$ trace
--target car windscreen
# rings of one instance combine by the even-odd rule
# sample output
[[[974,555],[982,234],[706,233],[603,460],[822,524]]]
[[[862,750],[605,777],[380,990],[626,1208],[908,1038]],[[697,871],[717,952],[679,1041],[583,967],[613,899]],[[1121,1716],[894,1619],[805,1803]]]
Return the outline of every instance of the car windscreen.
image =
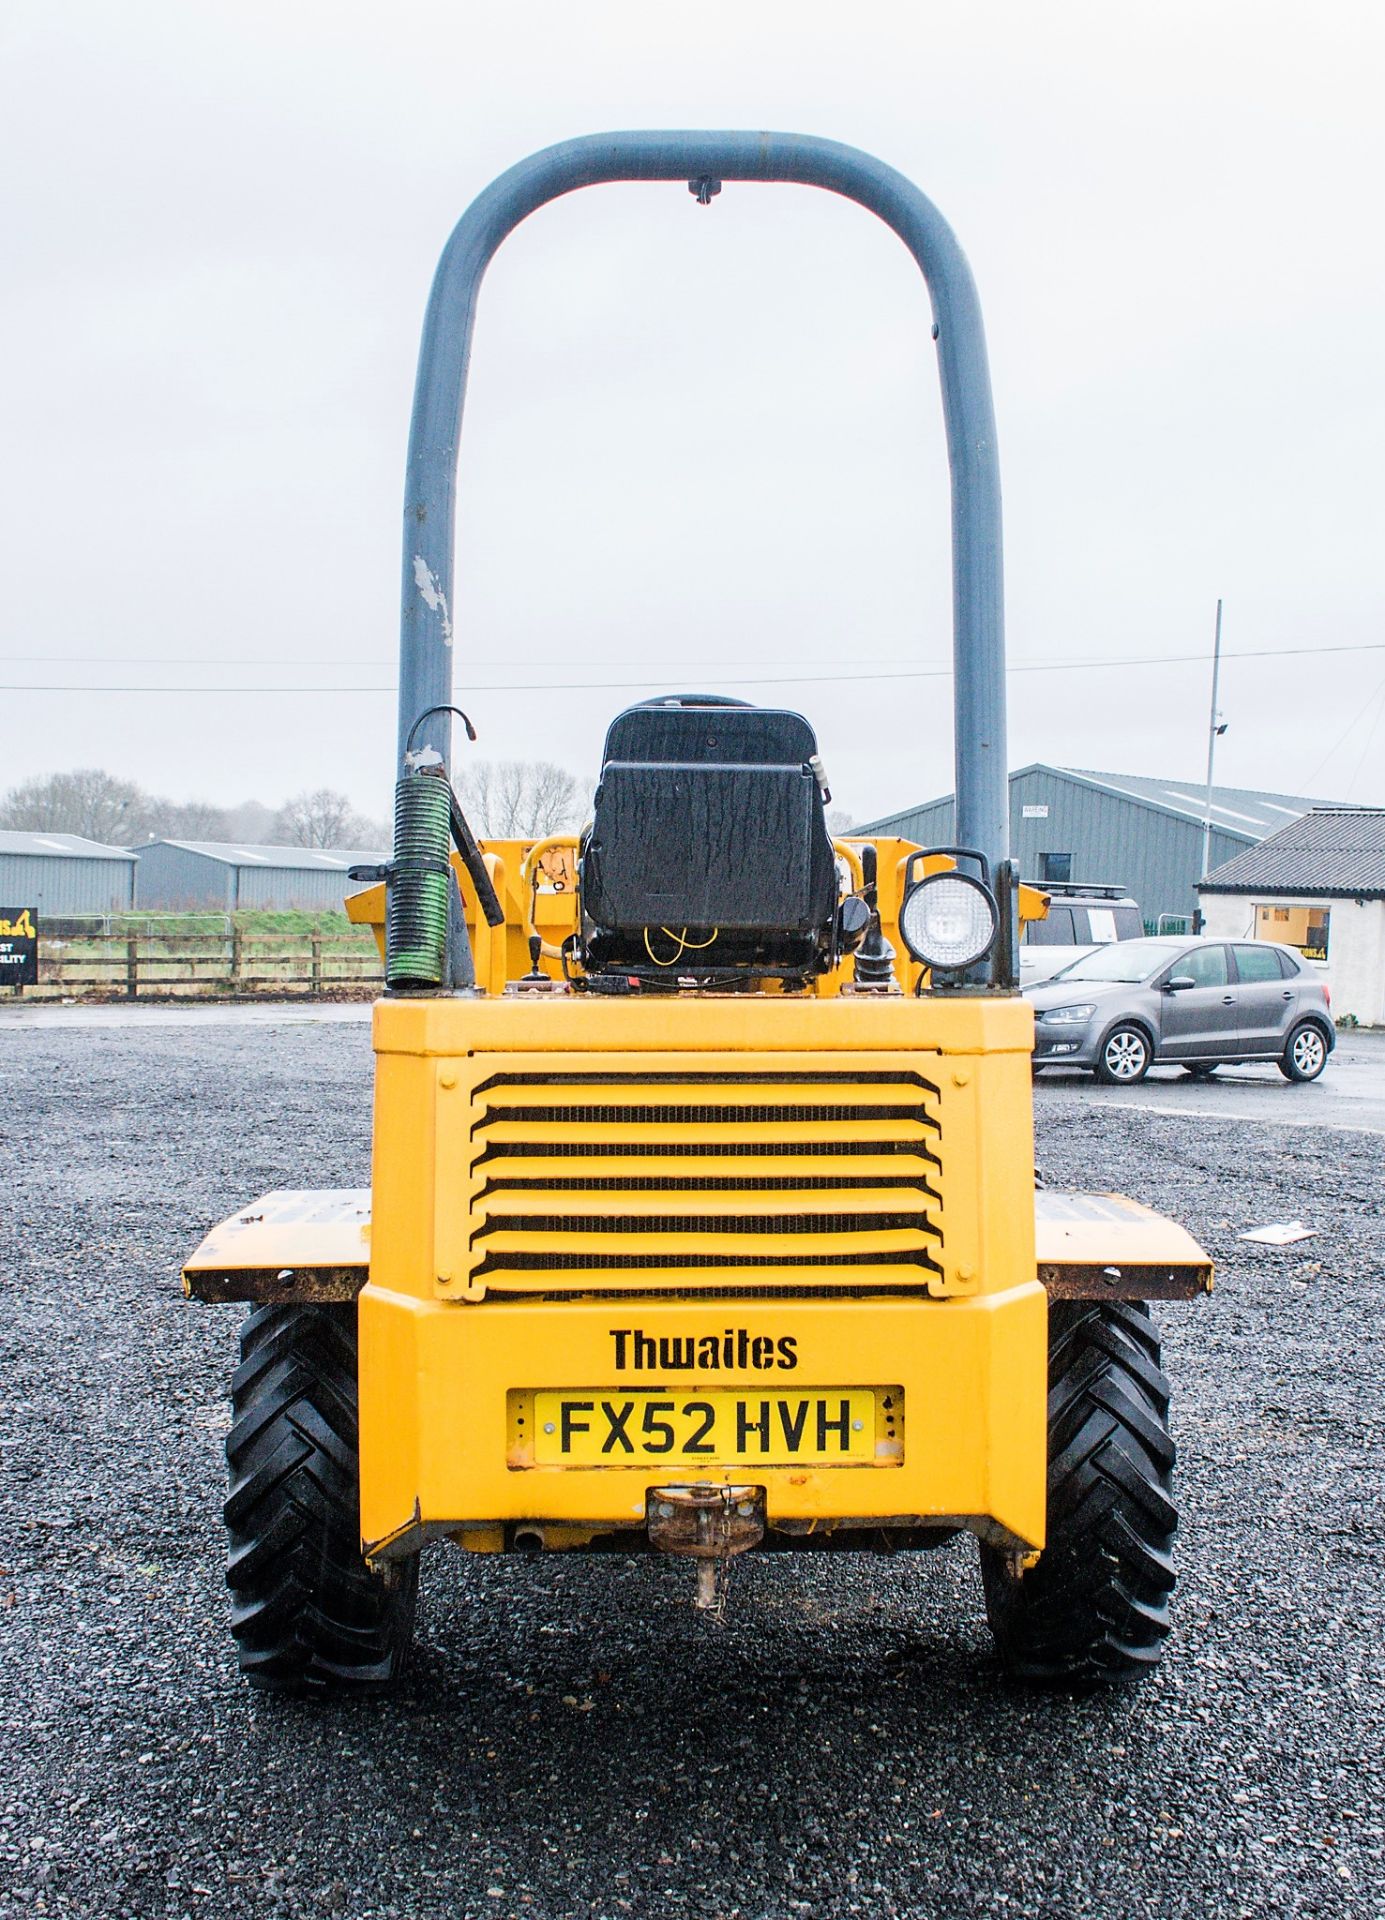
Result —
[[[1134,984],[1145,980],[1162,967],[1172,962],[1185,950],[1179,943],[1147,941],[1114,942],[1078,959],[1056,976],[1064,981],[1081,980],[1096,982]]]

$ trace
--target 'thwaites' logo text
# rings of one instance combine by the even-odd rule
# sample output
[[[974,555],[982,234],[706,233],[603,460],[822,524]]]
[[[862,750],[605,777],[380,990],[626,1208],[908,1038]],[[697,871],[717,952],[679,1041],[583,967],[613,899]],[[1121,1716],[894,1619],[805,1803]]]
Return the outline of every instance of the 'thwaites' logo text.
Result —
[[[681,1371],[793,1371],[798,1363],[796,1337],[753,1336],[744,1328],[727,1328],[723,1332],[686,1336],[652,1336],[637,1328],[610,1328],[616,1371],[645,1371],[666,1373]]]

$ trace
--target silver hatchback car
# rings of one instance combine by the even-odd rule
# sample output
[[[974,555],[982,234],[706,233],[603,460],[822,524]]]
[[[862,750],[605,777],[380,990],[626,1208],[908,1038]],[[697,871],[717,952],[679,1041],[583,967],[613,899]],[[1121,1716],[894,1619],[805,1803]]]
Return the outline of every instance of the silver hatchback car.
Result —
[[[1274,1062],[1288,1080],[1311,1081],[1323,1071],[1336,1040],[1328,992],[1316,971],[1292,948],[1264,942],[1184,938],[1140,938],[1102,947],[1076,960],[1054,978],[1024,990],[1036,1013],[1034,1068],[1059,1065],[1087,1069],[1107,1084],[1135,1084],[1156,1064],[1178,1064],[1191,1074],[1205,1077],[1221,1066],[1256,1061]]]

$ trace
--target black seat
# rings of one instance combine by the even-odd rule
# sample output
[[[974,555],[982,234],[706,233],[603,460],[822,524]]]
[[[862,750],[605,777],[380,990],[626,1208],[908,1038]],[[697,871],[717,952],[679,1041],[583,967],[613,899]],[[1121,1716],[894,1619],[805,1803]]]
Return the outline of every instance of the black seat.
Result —
[[[838,888],[811,728],[800,715],[692,695],[631,707],[617,717],[608,731],[591,829],[580,861],[584,959],[589,971],[612,967],[646,974],[664,969],[700,976],[736,971],[805,974],[831,964]]]

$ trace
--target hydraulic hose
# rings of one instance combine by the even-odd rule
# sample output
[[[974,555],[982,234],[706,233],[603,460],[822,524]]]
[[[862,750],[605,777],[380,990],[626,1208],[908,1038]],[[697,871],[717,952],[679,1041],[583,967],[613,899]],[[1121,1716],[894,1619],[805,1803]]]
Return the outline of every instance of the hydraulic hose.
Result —
[[[421,771],[401,775],[395,786],[394,857],[387,898],[385,978],[388,989],[440,987],[444,981],[450,899],[456,885],[450,861],[452,795],[447,781]]]

